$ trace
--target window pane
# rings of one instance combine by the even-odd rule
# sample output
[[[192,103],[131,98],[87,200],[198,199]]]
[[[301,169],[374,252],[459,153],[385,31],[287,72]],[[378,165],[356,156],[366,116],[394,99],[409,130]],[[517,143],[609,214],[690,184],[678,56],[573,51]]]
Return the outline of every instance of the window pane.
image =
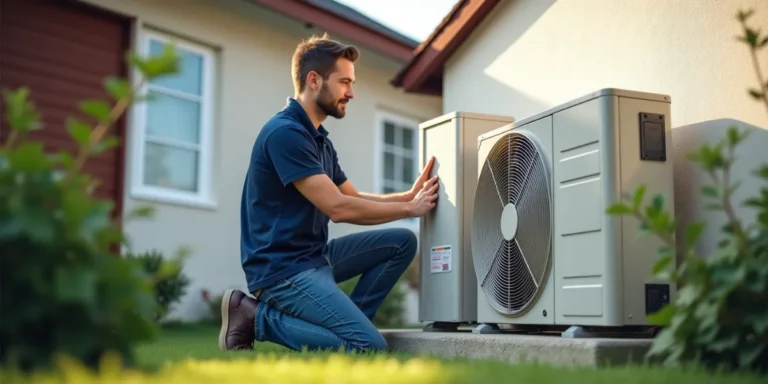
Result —
[[[402,144],[404,148],[409,149],[413,149],[413,145],[414,139],[413,141],[414,132],[412,129],[408,128],[404,128],[402,131],[403,135],[403,142]]]
[[[146,146],[144,169],[144,184],[149,185],[170,188],[193,192],[197,192],[198,156],[198,152],[189,150],[171,147],[165,145],[148,142]]]
[[[384,178],[389,179],[395,179],[395,159],[393,154],[384,152]]]
[[[179,70],[176,74],[164,76],[154,79],[151,83],[167,88],[196,95],[201,95],[202,81],[202,72],[203,58],[198,54],[188,51],[182,49],[177,46],[176,51],[180,59],[179,64]],[[150,53],[154,55],[162,53],[165,43],[154,40],[150,42]]]
[[[383,192],[383,193],[388,194],[388,193],[392,193],[396,192],[394,188],[388,187],[384,187]]]
[[[412,183],[415,181],[414,170],[414,160],[410,158],[405,157],[401,157],[402,171],[402,181],[405,183]]]
[[[395,144],[395,125],[390,122],[385,122],[384,125],[384,136],[385,143],[393,145]]]
[[[147,103],[147,134],[155,137],[181,141],[194,144],[199,144],[199,131],[200,107],[199,103],[156,92],[149,91],[153,99]]]

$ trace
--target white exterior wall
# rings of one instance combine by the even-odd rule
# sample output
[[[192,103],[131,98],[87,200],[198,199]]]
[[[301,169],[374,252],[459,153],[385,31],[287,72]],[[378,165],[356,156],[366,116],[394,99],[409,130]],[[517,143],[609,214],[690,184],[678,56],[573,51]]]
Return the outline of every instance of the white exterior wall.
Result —
[[[719,241],[723,214],[701,210],[700,186],[710,180],[684,158],[703,141],[715,142],[723,137],[728,126],[734,123],[753,130],[749,142],[740,146],[734,180],[743,180],[735,201],[756,195],[759,185],[749,172],[760,164],[768,162],[765,149],[768,145],[768,111],[747,94],[747,88],[758,86],[747,46],[734,38],[742,32],[735,16],[739,9],[755,8],[756,12],[751,23],[758,28],[768,25],[768,9],[764,0],[701,1],[697,0],[503,0],[445,65],[443,112],[462,111],[511,115],[520,119],[601,88],[624,88],[671,95],[672,104],[673,149],[675,158],[677,216],[685,222],[702,219],[709,223],[701,245],[710,251]],[[768,54],[761,57],[764,74],[768,69]],[[754,214],[741,209],[742,217],[751,221]]]
[[[148,31],[153,30],[209,48],[215,66],[210,78],[213,91],[210,95],[210,161],[201,165],[209,168],[210,200],[203,203],[181,203],[166,199],[153,199],[138,195],[133,176],[136,172],[137,132],[141,132],[140,114],[130,114],[125,209],[126,213],[140,204],[150,203],[156,206],[156,219],[127,222],[125,229],[136,251],[158,249],[168,254],[182,246],[190,246],[193,252],[185,271],[193,279],[187,294],[170,318],[192,319],[208,315],[208,309],[201,300],[200,291],[205,289],[217,294],[230,287],[245,288],[244,275],[240,266],[239,239],[241,190],[253,143],[263,123],[285,105],[287,97],[293,94],[290,72],[291,55],[298,41],[318,31],[305,28],[303,23],[286,18],[240,0],[219,0],[212,2],[197,0],[83,0],[139,18],[136,43]],[[363,48],[362,60],[356,67],[356,99],[349,104],[347,115],[343,120],[329,119],[325,124],[337,149],[343,169],[359,190],[371,191],[380,173],[375,171],[377,122],[382,110],[417,123],[440,113],[441,98],[407,95],[388,84],[401,64],[387,59]],[[369,228],[332,224],[331,237]]]

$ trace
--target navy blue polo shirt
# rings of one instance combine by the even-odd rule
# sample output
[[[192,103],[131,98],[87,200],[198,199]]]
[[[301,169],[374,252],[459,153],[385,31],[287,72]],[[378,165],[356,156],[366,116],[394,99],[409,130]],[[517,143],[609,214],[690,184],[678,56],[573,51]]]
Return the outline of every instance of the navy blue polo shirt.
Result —
[[[299,103],[292,98],[288,98],[287,105],[266,123],[256,138],[244,184],[241,201],[241,262],[250,292],[267,287],[282,279],[307,269],[327,264],[324,256],[328,239],[328,227],[329,219],[296,189],[292,182],[308,176],[325,173],[337,186],[348,180],[338,163],[337,154],[323,125],[316,129]]]

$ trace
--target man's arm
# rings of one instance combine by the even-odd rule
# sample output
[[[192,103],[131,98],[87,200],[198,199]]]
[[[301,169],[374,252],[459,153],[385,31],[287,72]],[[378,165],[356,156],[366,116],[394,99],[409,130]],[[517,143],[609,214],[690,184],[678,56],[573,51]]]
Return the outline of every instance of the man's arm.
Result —
[[[297,189],[320,210],[324,213],[335,223],[343,222],[361,225],[374,225],[389,222],[416,215],[413,206],[410,202],[382,202],[372,201],[352,195],[345,194],[324,173],[303,178],[293,182]],[[352,185],[347,182],[341,185]]]
[[[341,193],[347,196],[356,197],[371,201],[388,203],[391,202],[408,202],[413,199],[414,195],[411,191],[387,194],[377,194],[358,191],[351,182],[347,180],[338,187]]]
[[[300,193],[333,221],[338,223],[343,222],[364,225],[374,225],[393,221],[412,216],[421,216],[435,206],[437,183],[427,184],[418,198],[408,202],[395,202],[387,203],[371,201],[353,196],[348,196],[342,193],[338,186],[345,182],[344,177],[340,174],[333,180],[327,176],[322,168],[319,155],[312,139],[305,130],[295,127],[287,126],[276,130],[266,140],[266,150],[283,185],[293,184]]]
[[[336,183],[341,191],[344,195],[362,198],[370,201],[383,202],[407,202],[413,200],[423,185],[429,181],[432,181],[429,176],[432,170],[435,160],[434,156],[431,156],[421,173],[410,190],[406,191],[387,194],[377,194],[357,191],[353,184],[344,177],[343,182],[338,182]],[[436,180],[437,176],[434,177]]]
[[[338,155],[334,148],[333,152],[334,170],[332,182],[337,186],[343,195],[360,198],[370,201],[388,203],[389,202],[408,202],[412,200],[415,195],[416,194],[410,191],[398,193],[384,194],[385,195],[358,191],[354,186],[347,178],[342,168],[339,163]]]

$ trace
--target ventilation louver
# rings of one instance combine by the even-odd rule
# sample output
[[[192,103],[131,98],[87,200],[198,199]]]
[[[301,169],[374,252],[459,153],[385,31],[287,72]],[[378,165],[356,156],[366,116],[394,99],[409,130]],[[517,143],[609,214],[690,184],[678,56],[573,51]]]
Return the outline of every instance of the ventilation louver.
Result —
[[[475,269],[478,281],[491,306],[504,315],[517,316],[524,314],[535,302],[548,276],[551,261],[552,213],[552,203],[549,165],[545,161],[537,142],[525,132],[512,132],[499,139],[492,148],[478,178],[472,222],[471,243]]]

